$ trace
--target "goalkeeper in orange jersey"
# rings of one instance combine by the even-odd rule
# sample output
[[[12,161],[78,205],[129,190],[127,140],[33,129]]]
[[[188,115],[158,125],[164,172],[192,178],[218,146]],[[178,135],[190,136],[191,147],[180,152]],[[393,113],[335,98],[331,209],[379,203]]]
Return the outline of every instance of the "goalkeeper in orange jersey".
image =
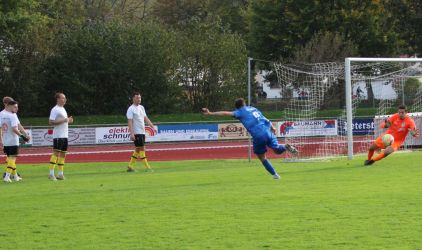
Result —
[[[380,124],[381,129],[386,127],[387,131],[377,138],[374,142],[369,148],[368,153],[368,159],[364,163],[364,165],[370,165],[377,161],[381,160],[394,152],[398,150],[405,140],[409,131],[413,137],[419,137],[420,134],[419,131],[416,127],[415,123],[413,119],[407,115],[407,111],[405,105],[398,106],[398,112],[390,117]],[[394,142],[389,146],[385,147],[382,141],[382,136],[385,134],[391,134],[394,138]],[[374,152],[381,149],[385,149],[379,154],[373,158]]]

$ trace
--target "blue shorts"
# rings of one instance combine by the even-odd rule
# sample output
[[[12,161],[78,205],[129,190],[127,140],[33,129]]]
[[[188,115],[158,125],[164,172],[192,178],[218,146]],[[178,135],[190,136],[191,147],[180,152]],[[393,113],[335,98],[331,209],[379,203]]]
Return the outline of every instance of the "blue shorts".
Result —
[[[279,147],[279,145],[276,137],[272,132],[268,130],[267,132],[259,136],[257,136],[253,137],[253,149],[255,154],[264,154],[266,151],[267,153],[267,147],[274,149]]]

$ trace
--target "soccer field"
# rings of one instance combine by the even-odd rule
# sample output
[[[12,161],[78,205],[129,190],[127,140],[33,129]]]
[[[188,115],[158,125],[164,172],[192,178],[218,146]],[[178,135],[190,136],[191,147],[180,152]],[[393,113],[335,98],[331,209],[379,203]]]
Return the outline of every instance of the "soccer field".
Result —
[[[0,193],[3,212],[0,235],[2,249],[240,249],[414,249],[422,247],[422,152],[395,154],[369,167],[363,167],[364,156],[351,161],[340,159],[329,162],[309,163],[282,163],[272,160],[282,180],[273,180],[257,160],[250,163],[245,160],[186,161],[172,162],[151,162],[155,173],[125,173],[126,163],[66,164],[67,181],[52,182],[47,179],[48,165],[18,165],[18,169],[25,179],[20,183],[2,184]]]

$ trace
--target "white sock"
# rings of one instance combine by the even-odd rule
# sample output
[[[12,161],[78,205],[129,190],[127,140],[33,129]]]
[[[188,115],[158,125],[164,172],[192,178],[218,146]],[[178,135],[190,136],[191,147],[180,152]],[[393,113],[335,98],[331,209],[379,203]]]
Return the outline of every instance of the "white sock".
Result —
[[[61,175],[62,177],[63,173],[64,172],[59,171],[58,174],[59,175]]]
[[[5,178],[10,178],[10,173],[6,172],[5,174]]]
[[[50,175],[54,175],[54,170],[49,170],[50,174]]]

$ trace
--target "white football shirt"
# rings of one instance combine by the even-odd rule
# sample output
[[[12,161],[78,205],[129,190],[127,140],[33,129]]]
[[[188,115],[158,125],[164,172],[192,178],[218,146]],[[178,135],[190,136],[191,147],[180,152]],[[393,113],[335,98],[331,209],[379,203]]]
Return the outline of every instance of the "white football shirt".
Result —
[[[1,111],[0,112],[0,118],[2,114],[6,112],[9,112],[4,109]],[[16,115],[16,118],[18,119],[19,125],[20,123],[20,122],[18,118],[16,113],[12,113],[15,117]]]
[[[0,118],[1,128],[2,126],[3,144],[5,146],[18,146],[19,144],[19,137],[13,130],[14,127],[18,127],[19,122],[20,123],[16,114],[4,110],[4,111],[1,112]]]
[[[68,122],[65,122],[58,125],[55,125],[53,129],[53,139],[58,138],[68,138]],[[68,117],[67,113],[64,107],[61,107],[57,105],[53,107],[50,113],[49,120],[60,120]]]
[[[127,112],[126,117],[127,115],[127,119],[132,119],[133,121],[133,126],[134,134],[145,134],[145,124],[144,120],[146,116],[147,117],[144,107],[141,105],[136,105],[132,104],[128,109]]]

